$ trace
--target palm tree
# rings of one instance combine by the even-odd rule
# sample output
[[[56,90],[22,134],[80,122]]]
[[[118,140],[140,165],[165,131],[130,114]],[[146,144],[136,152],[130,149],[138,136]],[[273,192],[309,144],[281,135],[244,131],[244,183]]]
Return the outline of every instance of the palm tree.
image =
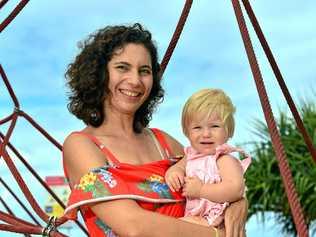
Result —
[[[260,139],[251,143],[253,149],[252,153],[253,161],[246,174],[246,183],[248,188],[247,195],[249,202],[249,217],[255,214],[261,214],[264,220],[268,211],[275,213],[276,219],[285,234],[296,236],[296,231],[289,205],[281,178],[275,155],[266,123],[259,120],[255,120],[255,130],[253,133]],[[316,233],[316,165],[311,156],[300,134],[297,129],[294,119],[288,116],[286,112],[281,112],[277,120],[279,131],[284,145],[294,181],[307,223],[313,234]],[[312,139],[315,146],[316,142],[316,105],[311,102],[303,102],[300,110],[302,119],[306,128]]]

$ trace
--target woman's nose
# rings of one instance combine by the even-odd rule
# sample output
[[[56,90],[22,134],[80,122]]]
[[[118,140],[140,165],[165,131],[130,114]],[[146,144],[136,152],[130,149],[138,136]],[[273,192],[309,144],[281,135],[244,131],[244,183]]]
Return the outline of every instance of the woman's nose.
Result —
[[[131,85],[132,84],[136,85],[140,83],[140,76],[138,71],[134,71],[134,70],[130,72],[128,76],[128,81]]]

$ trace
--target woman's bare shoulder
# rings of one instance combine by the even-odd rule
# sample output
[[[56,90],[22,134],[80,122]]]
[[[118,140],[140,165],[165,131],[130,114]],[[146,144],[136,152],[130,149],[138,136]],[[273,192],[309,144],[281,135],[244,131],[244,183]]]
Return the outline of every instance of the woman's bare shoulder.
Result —
[[[175,155],[183,155],[184,153],[182,144],[179,142],[173,137],[167,133],[163,131],[160,132],[164,135],[164,136],[166,140],[167,144],[168,143],[174,154]]]
[[[103,154],[96,144],[87,137],[80,134],[72,133],[65,140],[63,146],[63,156],[65,168],[71,181],[75,182],[86,173],[90,171],[91,169],[102,166],[106,163],[106,159],[105,154]]]

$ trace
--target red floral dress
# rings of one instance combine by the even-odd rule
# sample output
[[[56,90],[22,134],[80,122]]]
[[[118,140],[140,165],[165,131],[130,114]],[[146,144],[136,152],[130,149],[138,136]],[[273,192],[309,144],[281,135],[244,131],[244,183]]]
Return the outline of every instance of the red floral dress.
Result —
[[[165,159],[140,165],[135,165],[119,162],[111,152],[96,138],[88,134],[77,132],[76,133],[86,136],[96,144],[111,162],[107,163],[103,166],[92,170],[83,176],[78,183],[74,186],[69,198],[67,207],[64,213],[71,219],[76,219],[78,210],[80,209],[89,232],[90,236],[111,237],[117,236],[106,223],[97,218],[87,204],[97,203],[96,202],[120,199],[134,199],[142,208],[163,214],[175,217],[182,217],[184,214],[184,200],[180,193],[174,192],[170,190],[165,182],[164,177],[166,171],[173,163],[172,159]],[[163,134],[157,129],[151,129],[160,145],[166,152],[166,154],[172,154],[170,149],[164,138]],[[65,170],[66,178],[67,174]]]

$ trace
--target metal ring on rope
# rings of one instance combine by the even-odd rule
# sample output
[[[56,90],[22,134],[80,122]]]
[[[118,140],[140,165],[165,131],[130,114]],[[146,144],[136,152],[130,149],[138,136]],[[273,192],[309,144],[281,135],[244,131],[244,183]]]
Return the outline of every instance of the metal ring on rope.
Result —
[[[56,231],[57,229],[56,223],[57,217],[53,216],[50,216],[49,220],[46,227],[44,228],[43,228],[42,232],[42,236],[45,237],[50,237],[50,234],[52,231]]]

